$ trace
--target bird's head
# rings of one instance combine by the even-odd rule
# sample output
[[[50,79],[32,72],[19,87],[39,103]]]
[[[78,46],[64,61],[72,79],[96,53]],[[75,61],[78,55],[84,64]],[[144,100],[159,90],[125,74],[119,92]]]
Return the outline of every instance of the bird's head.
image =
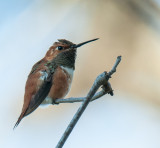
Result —
[[[49,61],[53,60],[58,55],[63,52],[72,51],[74,51],[74,53],[77,49],[79,47],[90,42],[97,40],[99,38],[95,38],[97,39],[94,39],[84,42],[77,44],[75,44],[65,39],[58,39],[58,42],[56,42],[50,47],[45,56],[46,60]]]

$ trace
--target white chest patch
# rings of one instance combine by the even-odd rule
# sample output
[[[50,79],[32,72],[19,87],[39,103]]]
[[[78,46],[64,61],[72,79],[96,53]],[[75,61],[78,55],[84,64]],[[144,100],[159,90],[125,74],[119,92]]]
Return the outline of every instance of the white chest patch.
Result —
[[[61,66],[61,68],[67,72],[70,77],[70,78],[69,82],[70,80],[68,91],[67,93],[70,91],[72,81],[74,72],[74,69],[72,68],[65,67]],[[66,94],[66,95],[67,95],[68,94]]]
[[[73,77],[74,69],[72,68],[65,67],[61,66],[62,69],[66,71],[69,75],[72,80]]]

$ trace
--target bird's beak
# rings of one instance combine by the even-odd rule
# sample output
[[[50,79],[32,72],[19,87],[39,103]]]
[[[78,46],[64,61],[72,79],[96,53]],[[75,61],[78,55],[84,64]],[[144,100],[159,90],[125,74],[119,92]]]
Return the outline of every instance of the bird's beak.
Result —
[[[81,43],[72,45],[72,48],[77,48],[83,46],[83,45],[91,42],[94,41],[98,40],[100,38],[96,38],[96,39],[89,40]]]

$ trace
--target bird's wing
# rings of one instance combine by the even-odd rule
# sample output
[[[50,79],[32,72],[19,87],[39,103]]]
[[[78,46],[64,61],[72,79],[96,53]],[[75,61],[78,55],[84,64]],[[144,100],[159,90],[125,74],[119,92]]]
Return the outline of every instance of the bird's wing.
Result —
[[[48,74],[47,78],[43,81],[39,89],[37,91],[35,85],[37,85],[38,82],[33,80],[32,78],[32,82],[30,79],[27,80],[26,87],[30,87],[27,89],[28,91],[29,92],[25,93],[25,98],[23,107],[22,112],[15,125],[14,128],[18,126],[18,125],[22,119],[22,118],[26,116],[35,110],[43,101],[47,96],[49,92],[52,85],[52,77],[56,68],[57,68],[56,65],[53,64],[52,68]],[[38,62],[33,66],[31,73],[29,74],[29,78],[32,77],[34,78],[35,75],[39,73],[36,73],[37,69],[39,69],[37,65],[41,64],[42,63]]]
[[[44,100],[47,96],[49,92],[52,85],[52,75],[54,75],[50,73],[46,80],[45,79],[43,83],[37,92],[31,100],[29,105],[24,115],[25,116],[26,116],[33,112]]]
[[[46,78],[41,86],[34,96],[31,100],[29,105],[24,115],[25,116],[26,116],[33,112],[44,100],[47,96],[51,88],[53,80],[52,81],[54,73],[57,67],[57,66],[53,61],[52,65],[48,66],[50,67],[49,72],[47,78]]]
[[[33,74],[38,70],[40,65],[45,61],[43,59],[34,64],[31,71],[28,76],[32,75]]]

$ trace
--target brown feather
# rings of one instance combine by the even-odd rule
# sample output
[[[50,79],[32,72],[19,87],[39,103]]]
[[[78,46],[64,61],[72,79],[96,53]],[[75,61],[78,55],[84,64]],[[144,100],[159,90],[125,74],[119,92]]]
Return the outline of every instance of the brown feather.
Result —
[[[28,77],[25,88],[24,102],[21,114],[18,119],[18,120],[15,125],[15,127],[18,126],[18,125],[23,118],[25,116],[31,113],[32,112],[40,105],[47,95],[53,99],[53,101],[58,98],[63,98],[68,92],[70,83],[72,81],[68,73],[59,66],[62,66],[72,68],[74,69],[75,67],[76,50],[70,49],[70,46],[74,44],[73,43],[64,39],[59,40],[59,42],[55,42],[49,49],[46,54],[44,58],[39,61],[33,66],[31,71]],[[52,79],[52,83],[48,82],[45,83],[44,80],[40,79],[41,75],[45,70],[48,74],[51,72],[53,77]],[[59,46],[63,46],[63,50],[57,50],[58,45]]]
[[[53,99],[53,101],[56,99],[66,97],[64,96],[68,93],[69,89],[69,86],[72,80],[71,79],[67,72],[65,71],[60,67],[58,67],[55,72],[52,79],[53,83],[52,81],[53,84],[49,93],[48,96],[49,97]]]
[[[43,82],[39,80],[39,79],[41,75],[42,74],[38,71],[43,71],[48,69],[44,66],[45,61],[46,60],[42,59],[33,66],[31,71],[28,77],[25,88],[24,102],[21,115],[19,116],[18,120],[15,125],[14,128],[17,126],[18,126],[18,125],[24,116],[26,111],[27,111],[28,108],[32,98],[33,98],[36,93],[41,85],[42,85]]]

